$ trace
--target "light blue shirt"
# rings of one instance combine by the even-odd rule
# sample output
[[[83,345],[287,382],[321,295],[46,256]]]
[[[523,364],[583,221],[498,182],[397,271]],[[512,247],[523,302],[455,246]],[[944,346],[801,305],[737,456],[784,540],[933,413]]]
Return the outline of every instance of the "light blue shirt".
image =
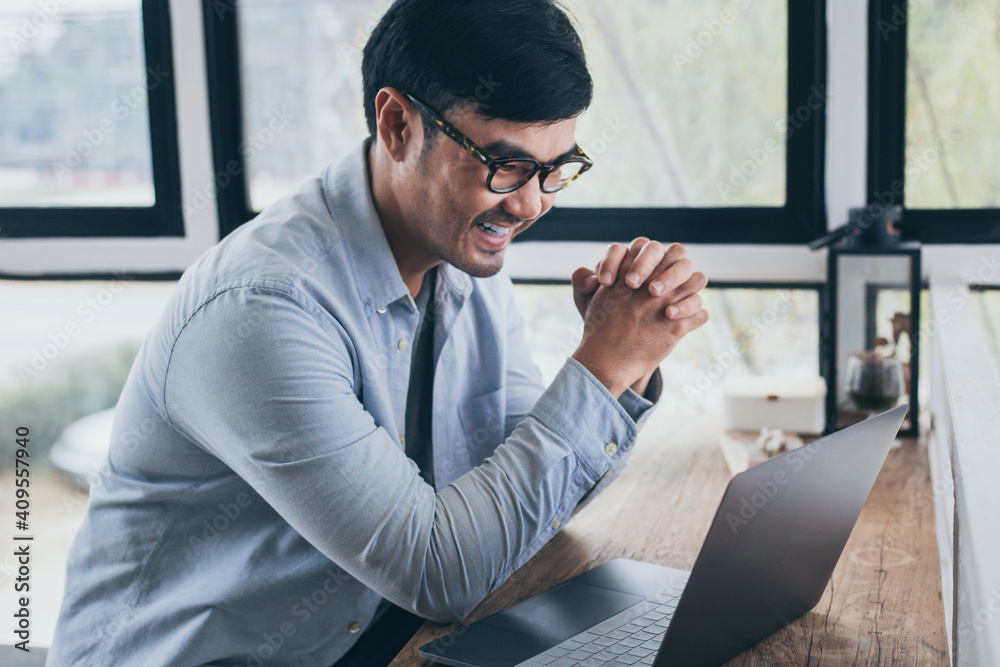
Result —
[[[362,147],[223,240],[186,271],[160,321],[145,340],[118,403],[108,463],[94,480],[85,522],[74,542],[67,567],[66,592],[48,665],[332,665],[364,631],[382,597],[417,614],[442,623],[461,618],[550,539],[600,480],[604,483],[619,470],[652,403],[629,391],[616,401],[586,369],[570,358],[547,389],[531,360],[509,277],[473,278],[447,264],[440,266],[434,298],[436,307],[432,429],[434,488],[425,483],[403,449],[406,397],[418,313],[396,266],[371,198]],[[659,396],[659,374],[647,394]]]

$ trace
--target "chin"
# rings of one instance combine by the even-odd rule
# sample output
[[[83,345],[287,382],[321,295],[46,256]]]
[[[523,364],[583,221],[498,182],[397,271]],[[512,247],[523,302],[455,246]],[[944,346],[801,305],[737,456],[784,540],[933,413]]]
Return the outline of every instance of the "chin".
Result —
[[[496,275],[501,269],[503,265],[504,250],[498,250],[489,254],[492,261],[469,261],[452,264],[457,268],[473,277],[482,278],[487,278]]]
[[[464,268],[459,266],[464,272],[473,277],[484,278],[492,277],[498,273],[502,267],[502,263],[494,265],[477,265],[474,267]]]

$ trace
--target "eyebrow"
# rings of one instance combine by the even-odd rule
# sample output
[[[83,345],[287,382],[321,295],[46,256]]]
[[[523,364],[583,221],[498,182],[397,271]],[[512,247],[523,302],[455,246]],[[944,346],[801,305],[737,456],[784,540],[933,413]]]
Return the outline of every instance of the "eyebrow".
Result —
[[[484,151],[496,157],[522,157],[531,158],[543,162],[520,147],[506,140],[502,139],[482,147]],[[550,164],[557,162],[562,159],[573,156],[577,151],[577,146],[575,145],[571,149],[555,157]]]

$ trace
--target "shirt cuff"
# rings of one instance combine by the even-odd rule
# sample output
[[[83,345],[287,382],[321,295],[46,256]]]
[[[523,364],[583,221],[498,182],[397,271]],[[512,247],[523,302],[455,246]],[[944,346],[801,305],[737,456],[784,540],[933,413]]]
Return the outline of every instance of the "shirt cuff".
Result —
[[[662,390],[662,376],[658,366],[652,375],[647,385],[644,395],[640,396],[629,387],[619,398],[618,401],[630,418],[641,428],[643,424],[660,398]]]
[[[637,430],[641,429],[662,393],[662,378],[659,367],[652,374],[643,397],[639,397],[630,387],[619,397],[618,401],[636,424]],[[601,478],[581,499],[574,510],[573,515],[577,513],[612,483],[623,470],[631,452],[630,449],[616,460],[612,466]]]
[[[531,414],[549,426],[571,447],[591,477],[587,486],[591,486],[610,469],[613,464],[632,447],[638,432],[634,419],[625,409],[585,367],[573,358],[569,358],[532,409]]]

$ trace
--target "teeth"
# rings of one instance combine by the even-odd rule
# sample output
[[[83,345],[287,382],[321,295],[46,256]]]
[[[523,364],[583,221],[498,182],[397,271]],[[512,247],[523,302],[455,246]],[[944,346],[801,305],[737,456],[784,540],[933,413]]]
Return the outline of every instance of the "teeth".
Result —
[[[510,228],[507,228],[487,223],[479,223],[480,226],[493,236],[500,238],[504,237],[510,232]]]

